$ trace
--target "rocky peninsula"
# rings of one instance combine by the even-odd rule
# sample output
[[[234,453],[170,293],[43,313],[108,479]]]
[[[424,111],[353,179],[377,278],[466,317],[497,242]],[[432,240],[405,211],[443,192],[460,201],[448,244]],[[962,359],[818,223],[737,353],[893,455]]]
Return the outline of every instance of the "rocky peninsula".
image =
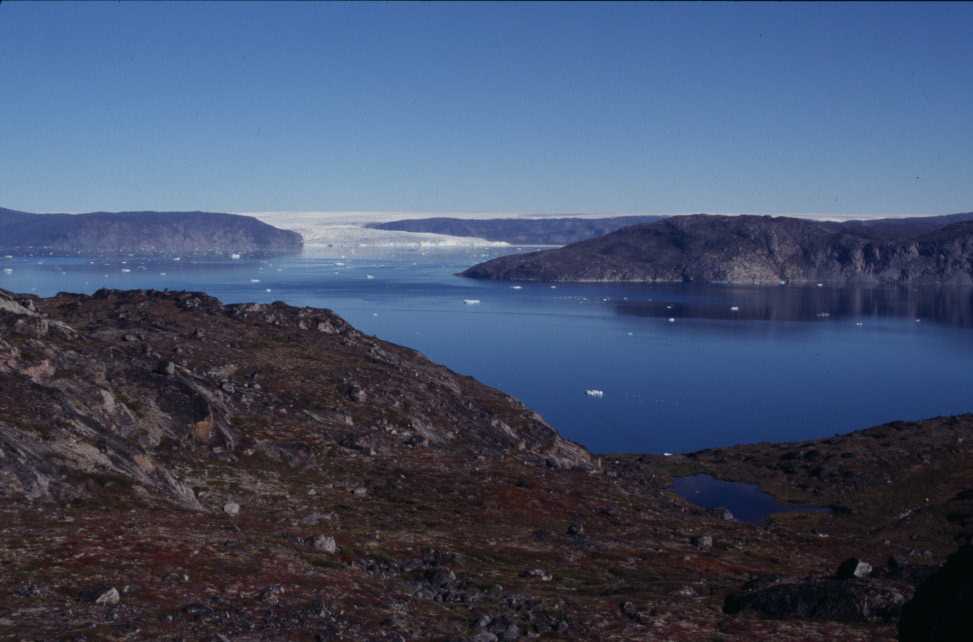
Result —
[[[973,284],[973,218],[968,213],[941,217],[852,221],[841,223],[783,217],[694,215],[671,217],[657,222],[626,227],[606,235],[552,250],[504,256],[471,267],[461,274],[470,278],[521,281],[566,282],[682,282],[750,284],[809,283],[850,284]]]

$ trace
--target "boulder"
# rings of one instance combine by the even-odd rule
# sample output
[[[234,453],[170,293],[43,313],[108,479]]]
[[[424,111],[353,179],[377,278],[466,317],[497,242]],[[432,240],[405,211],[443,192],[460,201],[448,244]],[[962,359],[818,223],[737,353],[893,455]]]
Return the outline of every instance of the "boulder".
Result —
[[[973,545],[964,545],[946,561],[943,567],[919,586],[913,599],[904,605],[898,630],[900,642],[947,642],[969,640],[973,634]]]
[[[839,579],[865,578],[871,574],[873,569],[871,565],[856,558],[851,558],[844,561],[839,567],[835,576]]]
[[[851,622],[892,621],[897,617],[907,597],[903,588],[892,584],[869,580],[854,579],[848,580],[810,578],[797,580],[783,580],[772,582],[769,586],[751,585],[742,592],[728,596],[724,604],[724,613],[733,614],[748,611],[773,619],[803,619]]]

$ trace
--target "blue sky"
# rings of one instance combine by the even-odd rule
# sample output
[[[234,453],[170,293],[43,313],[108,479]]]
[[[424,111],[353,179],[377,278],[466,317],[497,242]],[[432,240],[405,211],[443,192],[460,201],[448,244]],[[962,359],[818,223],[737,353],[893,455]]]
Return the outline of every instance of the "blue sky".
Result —
[[[36,211],[75,211],[99,209],[336,210],[559,212],[944,213],[973,210],[973,4],[491,4],[1,3],[0,17],[0,206]]]

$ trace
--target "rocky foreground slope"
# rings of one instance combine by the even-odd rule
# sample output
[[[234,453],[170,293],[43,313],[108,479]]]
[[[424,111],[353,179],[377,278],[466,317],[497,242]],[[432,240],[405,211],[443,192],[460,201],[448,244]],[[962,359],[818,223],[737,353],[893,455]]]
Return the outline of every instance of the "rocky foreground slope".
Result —
[[[0,293],[0,639],[385,640],[894,640],[903,606],[973,528],[973,416],[894,424],[819,442],[744,446],[679,456],[594,456],[564,439],[522,403],[432,363],[413,351],[365,336],[328,311],[276,305],[224,305],[202,294],[102,291],[90,296],[63,294],[47,299]],[[759,482],[780,497],[834,507],[833,513],[789,513],[759,527],[690,505],[667,490],[673,476],[690,471]],[[912,623],[929,613],[928,598],[909,611]],[[933,596],[952,575],[925,590]]]
[[[102,254],[182,254],[283,253],[299,251],[303,246],[303,239],[298,233],[276,228],[249,216],[206,212],[98,212],[83,214],[36,214],[0,208],[0,250],[12,252],[75,254],[97,255]]]
[[[524,281],[615,282],[685,282],[762,284],[827,282],[833,284],[973,284],[973,222],[965,215],[942,217],[839,223],[782,217],[693,215],[673,217],[654,223],[631,226],[595,239],[552,250],[500,257],[468,268],[462,275],[473,278]]]

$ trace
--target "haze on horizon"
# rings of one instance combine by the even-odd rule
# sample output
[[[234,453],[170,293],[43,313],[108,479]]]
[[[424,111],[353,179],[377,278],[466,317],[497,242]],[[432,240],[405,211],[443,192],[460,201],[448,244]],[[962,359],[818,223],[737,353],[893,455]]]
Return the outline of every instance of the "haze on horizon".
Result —
[[[973,52],[971,4],[353,4],[163,3],[45,4],[4,2],[0,7],[0,139],[0,206],[32,211],[167,210],[567,214],[736,213],[801,214],[828,217],[950,213],[973,210]]]

